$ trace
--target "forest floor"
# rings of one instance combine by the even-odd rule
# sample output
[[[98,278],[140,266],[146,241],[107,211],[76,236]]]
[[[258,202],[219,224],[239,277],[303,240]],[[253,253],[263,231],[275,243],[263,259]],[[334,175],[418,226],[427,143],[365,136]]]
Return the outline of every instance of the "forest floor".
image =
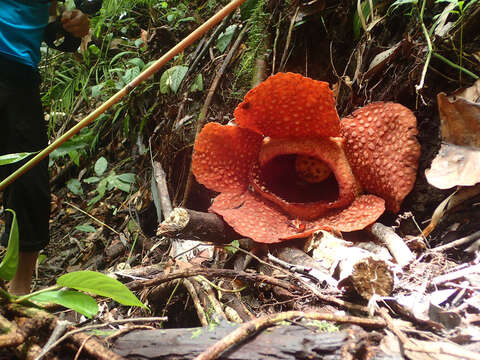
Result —
[[[111,274],[130,288],[149,309],[121,306],[110,299],[98,298],[101,310],[92,321],[71,310],[48,308],[55,317],[42,333],[30,332],[32,359],[47,347],[46,359],[82,358],[175,359],[209,358],[249,359],[480,359],[480,189],[474,163],[479,162],[480,132],[480,36],[480,7],[478,2],[395,1],[395,6],[383,1],[363,2],[364,19],[351,1],[314,0],[310,1],[246,1],[246,6],[209,33],[169,64],[190,67],[180,87],[165,93],[146,84],[124,100],[126,106],[116,114],[142,127],[141,133],[122,133],[121,124],[102,129],[101,150],[84,157],[78,167],[65,158],[55,159],[52,168],[51,242],[42,254],[35,278],[35,290],[53,285],[59,276],[76,270],[91,270]],[[289,240],[278,245],[260,246],[216,222],[219,218],[205,215],[215,194],[196,182],[188,183],[191,155],[199,121],[226,124],[233,119],[233,111],[249,89],[276,72],[292,72],[331,83],[340,119],[369,103],[385,100],[400,103],[415,113],[421,152],[415,184],[397,214],[385,213],[376,222],[377,227],[351,233],[319,232],[306,239]],[[124,36],[144,41],[143,63],[155,60],[196,27],[194,22],[184,21],[171,28],[154,17],[150,7],[133,8],[135,21]],[[53,349],[44,344],[61,318],[89,335],[69,338]],[[196,220],[199,233],[204,222],[215,228],[205,235],[182,229],[156,232],[161,222],[165,226],[180,220],[167,216],[172,214]],[[183,16],[202,23],[218,9],[197,1],[185,7]],[[80,103],[72,121],[78,121],[102,102],[93,100]],[[427,179],[426,173],[442,147],[445,153],[440,168]],[[440,92],[450,96],[449,103],[463,102],[452,113],[438,101]],[[0,358],[22,357],[20,347],[3,347]],[[135,184],[118,184],[115,176],[135,173]],[[82,181],[94,176],[105,180],[106,188],[100,197],[99,183]],[[105,324],[105,331],[93,333],[90,325]],[[74,188],[70,179],[81,181],[82,192]],[[227,44],[220,52],[219,34]],[[199,73],[202,77],[201,91],[197,91]],[[111,57],[121,52],[111,47]],[[107,166],[102,172],[94,164]],[[188,213],[177,212],[181,205]],[[154,80],[161,85],[160,74]]]

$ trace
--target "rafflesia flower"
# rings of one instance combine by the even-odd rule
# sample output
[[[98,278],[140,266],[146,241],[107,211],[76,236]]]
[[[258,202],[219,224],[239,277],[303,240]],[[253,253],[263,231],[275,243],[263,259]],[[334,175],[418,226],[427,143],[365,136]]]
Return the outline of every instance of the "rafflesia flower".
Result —
[[[405,196],[411,191],[415,179],[420,149],[417,139],[416,119],[410,110],[397,103],[372,103],[356,111],[340,122],[335,106],[335,100],[328,84],[291,73],[278,73],[248,92],[243,101],[234,112],[236,126],[210,123],[203,128],[194,145],[192,169],[198,182],[220,193],[214,200],[209,210],[221,216],[237,233],[263,243],[276,243],[289,239],[307,237],[315,231],[323,229],[349,232],[362,229],[371,224],[387,209],[397,213]]]

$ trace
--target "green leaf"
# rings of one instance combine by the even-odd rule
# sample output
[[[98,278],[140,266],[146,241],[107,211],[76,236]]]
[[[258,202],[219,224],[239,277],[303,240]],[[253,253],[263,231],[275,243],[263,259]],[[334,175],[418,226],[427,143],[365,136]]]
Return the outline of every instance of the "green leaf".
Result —
[[[97,186],[97,189],[98,195],[93,198],[88,202],[88,206],[90,206],[96,203],[102,199],[106,191],[108,182],[109,182],[109,178],[105,178],[101,180]]]
[[[232,254],[235,254],[240,246],[239,241],[237,240],[235,240],[230,243],[231,246],[226,246],[224,247],[225,251],[226,251]]]
[[[357,39],[360,37],[361,33],[363,30],[361,20],[357,10],[355,13],[353,19],[353,24],[354,38]],[[369,1],[365,1],[361,3],[361,10],[364,18],[367,23],[367,19],[371,12]],[[381,0],[373,0],[372,3],[373,7]],[[409,1],[418,1],[416,0],[406,0]],[[402,1],[404,0],[400,0],[398,1]]]
[[[98,313],[98,305],[94,298],[86,294],[81,293],[76,291],[66,290],[58,290],[54,291],[43,292],[32,296],[28,299],[37,302],[41,304],[54,303],[74,310],[84,315],[88,318],[91,318]]]
[[[234,24],[227,27],[224,32],[221,33],[218,37],[216,45],[218,50],[222,53],[224,52],[227,47],[230,43],[235,32],[238,26]]]
[[[140,58],[136,57],[138,58],[133,58],[128,60],[127,63],[130,64],[131,64],[139,68],[139,69],[143,69],[145,66],[145,65],[144,61]]]
[[[203,91],[203,79],[202,74],[198,73],[190,89],[192,91],[190,92]]]
[[[74,150],[80,150],[85,148],[89,145],[91,141],[95,136],[93,129],[84,128],[80,133],[73,137],[58,148],[53,151],[50,155],[50,159],[54,159],[59,158],[66,155],[70,153]]]
[[[395,2],[391,4],[387,11],[388,15],[402,5],[408,4],[415,5],[418,3],[418,0],[396,0]]]
[[[57,285],[66,287],[107,297],[109,297],[123,305],[146,307],[126,286],[117,280],[100,273],[92,271],[78,271],[63,275],[57,279]]]
[[[126,84],[130,83],[133,79],[139,75],[141,71],[140,68],[136,67],[134,67],[126,70],[123,76],[121,76],[121,79],[124,84]]]
[[[171,89],[175,93],[177,92],[180,85],[188,70],[188,66],[177,65],[165,71],[162,75],[160,81],[160,90],[162,94],[167,94]]]
[[[128,193],[129,191],[130,193],[130,184],[124,182],[120,180],[119,176],[114,176],[116,177],[111,178],[109,182],[112,186],[120,190]]]
[[[90,177],[85,179],[82,181],[88,184],[95,183],[96,183],[100,181],[100,178],[98,177]]]
[[[75,165],[80,166],[80,155],[78,151],[77,150],[73,150],[68,154],[70,158],[75,164]]]
[[[16,213],[10,209],[5,210],[11,212],[13,217],[12,221],[12,225],[10,230],[10,234],[6,253],[0,265],[0,278],[8,281],[14,278],[17,268],[18,264],[19,244],[19,239],[18,226],[16,217]]]
[[[108,161],[102,155],[96,162],[94,168],[94,170],[97,176],[101,176],[106,170],[108,166]]]
[[[86,224],[82,224],[84,225],[78,225],[74,228],[77,230],[84,232],[91,233],[93,233],[97,230],[92,225]]]
[[[39,254],[37,258],[37,264],[40,265],[47,259],[47,256],[44,254]]]
[[[80,181],[77,179],[70,179],[66,184],[68,189],[74,194],[78,196],[84,195],[83,194],[83,190]]]
[[[136,175],[133,173],[125,173],[117,176],[120,180],[126,183],[132,184],[136,182],[135,181]]]
[[[92,97],[96,97],[100,95],[101,93],[102,88],[104,87],[105,83],[102,83],[91,87],[91,95]]]
[[[35,154],[35,152],[22,152],[24,153],[20,153],[8,154],[0,156],[0,166],[15,163],[24,159],[29,156],[33,154]]]
[[[185,22],[194,22],[195,20],[195,18],[193,17],[188,17],[180,19],[177,23],[178,24]]]

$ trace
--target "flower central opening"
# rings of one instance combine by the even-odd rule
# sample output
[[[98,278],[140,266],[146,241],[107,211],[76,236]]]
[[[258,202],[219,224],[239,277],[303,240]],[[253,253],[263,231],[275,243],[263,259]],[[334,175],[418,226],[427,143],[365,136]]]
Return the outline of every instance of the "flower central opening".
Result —
[[[330,168],[325,163],[320,160],[313,158],[308,159],[308,165],[304,162],[305,156],[294,154],[288,154],[286,155],[280,155],[275,157],[263,165],[255,168],[256,173],[254,177],[255,184],[265,193],[271,193],[289,203],[304,203],[325,202],[329,203],[337,200],[339,196],[339,188],[338,183]]]

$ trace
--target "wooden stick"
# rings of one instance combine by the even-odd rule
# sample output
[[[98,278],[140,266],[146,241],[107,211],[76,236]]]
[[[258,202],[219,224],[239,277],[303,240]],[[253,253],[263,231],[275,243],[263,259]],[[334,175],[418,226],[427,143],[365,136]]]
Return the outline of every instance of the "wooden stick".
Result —
[[[378,240],[387,247],[390,252],[400,266],[403,267],[407,265],[412,262],[415,258],[414,254],[411,251],[400,236],[396,234],[393,229],[384,225],[380,223],[374,223],[371,228],[371,232],[375,237]]]
[[[19,177],[25,173],[78,132],[83,128],[92,122],[107,110],[131,92],[134,88],[157,72],[170,60],[175,56],[186,49],[190,45],[197,40],[229,14],[241,5],[246,0],[233,0],[203,24],[175,46],[159,59],[141,73],[122,89],[115,94],[109,99],[94,111],[44,149],[9,176],[0,183],[0,192],[4,189]]]

